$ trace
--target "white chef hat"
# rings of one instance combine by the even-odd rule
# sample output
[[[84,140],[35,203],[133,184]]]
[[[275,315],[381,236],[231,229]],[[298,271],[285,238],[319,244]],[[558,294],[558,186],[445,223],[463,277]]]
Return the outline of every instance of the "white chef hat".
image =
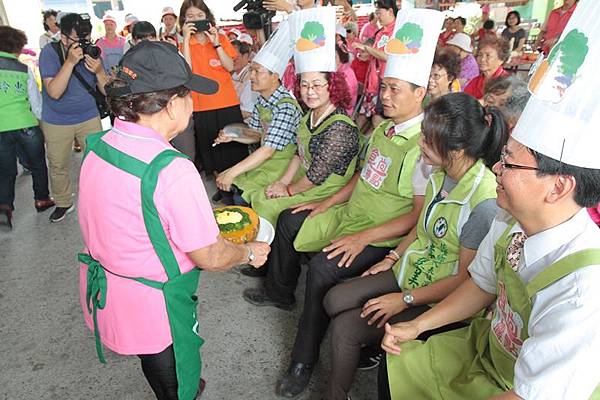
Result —
[[[439,35],[441,31],[444,19],[444,13],[435,10],[423,9],[403,9],[398,12],[393,34],[388,41],[384,50],[388,56],[384,76],[400,79],[423,87],[427,87],[431,68]]]
[[[292,44],[290,38],[290,33],[288,21],[282,21],[277,29],[256,55],[252,61],[261,65],[270,71],[278,74],[281,79],[288,63],[292,55]]]
[[[512,134],[514,139],[533,150],[556,160],[578,167],[600,169],[600,134],[598,130],[600,126],[600,75],[597,70],[600,57],[600,2],[593,0],[581,0],[557,43],[548,56],[535,71],[529,83],[529,89],[533,94],[526,106]]]
[[[299,74],[305,72],[331,72],[336,71],[335,53],[336,33],[336,16],[334,7],[320,7],[296,11],[290,15],[289,20],[291,38],[293,42],[293,50],[296,73]]]

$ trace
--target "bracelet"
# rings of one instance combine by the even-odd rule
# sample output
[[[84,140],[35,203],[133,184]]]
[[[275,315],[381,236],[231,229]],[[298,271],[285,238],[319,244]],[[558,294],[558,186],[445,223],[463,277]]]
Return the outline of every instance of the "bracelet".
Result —
[[[286,191],[289,197],[292,197],[293,195],[290,189],[289,185],[286,185]]]
[[[392,260],[394,264],[399,260],[395,259],[389,255],[387,255],[383,258],[385,259],[389,259]]]
[[[388,255],[393,255],[396,259],[396,261],[400,259],[401,258],[399,254],[394,250],[390,250]]]
[[[216,45],[213,45],[214,50],[215,49],[217,49],[222,46],[221,45],[220,43]]]

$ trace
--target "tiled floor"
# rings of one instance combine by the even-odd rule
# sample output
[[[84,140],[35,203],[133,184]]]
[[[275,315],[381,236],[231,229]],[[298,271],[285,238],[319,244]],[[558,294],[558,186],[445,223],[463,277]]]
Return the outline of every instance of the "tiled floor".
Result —
[[[0,372],[0,399],[22,400],[37,399],[153,399],[152,393],[143,377],[137,357],[123,357],[107,352],[107,365],[100,364],[96,357],[93,334],[84,327],[78,296],[78,270],[75,253],[82,247],[76,213],[71,213],[63,222],[52,224],[48,222],[49,210],[38,215],[32,205],[31,176],[18,176],[16,207],[13,232],[0,232]],[[293,342],[300,309],[288,312],[273,308],[257,308],[246,303],[241,296],[242,289],[260,284],[257,279],[243,276],[236,269],[225,273],[203,273],[199,290],[201,331],[206,342],[203,348],[203,377],[208,381],[203,400],[252,400],[275,399],[274,390],[276,380],[289,361],[289,350]],[[321,400],[327,377],[329,344],[325,342],[322,348],[322,357],[309,388],[299,399]],[[376,370],[358,373],[351,395],[354,400],[376,400]],[[297,295],[300,306],[302,302],[303,283],[301,281]],[[77,171],[81,158],[78,154],[73,161],[73,170]],[[210,181],[207,186],[210,195],[214,190],[214,184]]]

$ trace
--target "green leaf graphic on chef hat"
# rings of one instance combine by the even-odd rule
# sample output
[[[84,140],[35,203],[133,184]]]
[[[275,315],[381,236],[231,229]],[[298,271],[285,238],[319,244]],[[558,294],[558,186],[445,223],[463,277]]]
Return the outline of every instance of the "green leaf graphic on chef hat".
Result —
[[[418,25],[414,23],[408,22],[399,28],[395,35],[396,39],[400,40],[402,42],[409,48],[420,47],[423,36],[423,29]]]
[[[316,21],[309,21],[305,23],[304,27],[301,32],[301,37],[310,41],[314,42],[317,38],[324,37],[324,28],[322,24]]]
[[[588,39],[586,35],[577,29],[573,29],[567,34],[561,42],[560,42],[553,48],[548,57],[548,60],[551,65],[560,55],[560,64],[561,62],[560,71],[566,76],[571,77],[575,76],[578,70],[584,62],[589,50],[588,43]]]

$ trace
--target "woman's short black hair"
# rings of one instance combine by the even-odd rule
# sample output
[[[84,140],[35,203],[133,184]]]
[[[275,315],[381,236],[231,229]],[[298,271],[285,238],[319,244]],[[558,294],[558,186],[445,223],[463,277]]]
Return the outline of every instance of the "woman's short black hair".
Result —
[[[27,43],[27,38],[26,34],[22,31],[11,27],[6,25],[7,26],[0,26],[0,51],[13,54],[17,54],[21,52],[23,48]]]
[[[44,30],[47,31],[50,29],[46,22],[47,19],[52,16],[57,17],[58,13],[57,11],[50,9],[49,10],[43,11],[42,14],[43,18],[43,22]]]
[[[154,27],[150,22],[146,21],[138,21],[134,26],[132,32],[132,38],[136,40],[141,40],[153,38],[157,37],[156,31]]]
[[[386,9],[387,10],[392,9],[393,13],[395,17],[398,11],[396,0],[376,0],[375,5],[376,8]]]
[[[494,21],[492,20],[488,20],[484,22],[483,27],[485,30],[489,30],[494,28]]]
[[[159,112],[166,107],[173,96],[184,97],[190,93],[190,90],[183,86],[171,89],[154,92],[138,94],[133,94],[124,96],[107,98],[112,114],[121,119],[126,121],[135,122],[139,121],[141,115],[150,115]],[[107,85],[114,88],[124,87],[128,83],[116,77],[111,79]]]
[[[461,70],[461,59],[456,53],[448,51],[441,51],[436,53],[434,58],[433,65],[436,65],[444,69],[448,75],[449,81],[453,81],[459,77]]]
[[[537,152],[529,149],[536,159],[538,168],[537,172],[538,176],[556,175],[571,176],[575,179],[576,183],[574,194],[574,200],[580,207],[595,207],[600,201],[600,170],[580,167],[566,164]]]
[[[508,139],[508,128],[500,110],[493,107],[485,108],[473,97],[464,93],[450,93],[434,100],[426,107],[422,127],[423,139],[429,144],[436,149],[437,153],[447,162],[452,162],[450,152],[463,150],[466,156],[475,160],[482,159],[490,169],[500,158],[501,151]]]
[[[510,11],[507,15],[505,21],[506,28],[507,27],[509,27],[509,25],[508,21],[511,16],[516,16],[517,20],[517,26],[520,25],[521,21],[520,13],[517,11]]]

